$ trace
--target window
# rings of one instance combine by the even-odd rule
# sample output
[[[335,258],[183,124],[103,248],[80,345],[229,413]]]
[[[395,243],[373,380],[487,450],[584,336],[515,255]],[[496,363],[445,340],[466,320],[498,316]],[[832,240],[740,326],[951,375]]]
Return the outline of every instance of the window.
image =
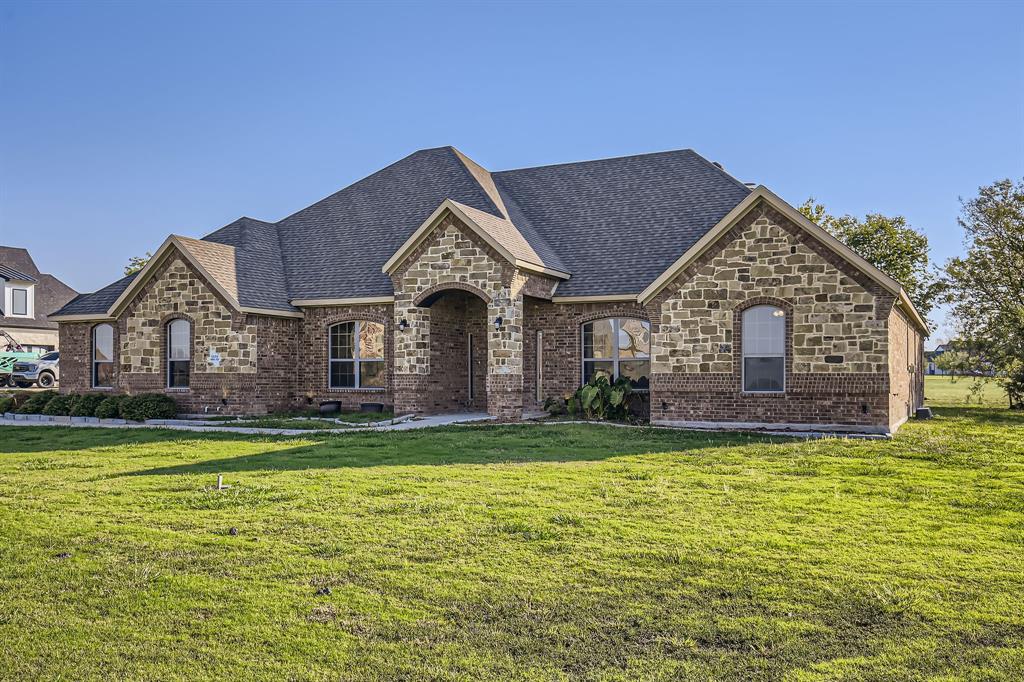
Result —
[[[749,392],[782,392],[785,387],[785,312],[778,307],[766,305],[758,305],[745,310],[742,315],[743,390]]]
[[[98,388],[105,388],[113,386],[113,327],[109,324],[101,324],[94,327],[92,341],[93,346],[92,359],[92,386]]]
[[[12,315],[17,316],[28,316],[28,289],[14,288],[11,290],[12,300]]]
[[[604,374],[611,382],[621,376],[628,378],[635,390],[647,391],[649,387],[650,363],[650,324],[645,321],[626,318],[610,318],[583,324],[583,382],[587,383],[593,376]]]
[[[42,361],[59,361],[59,352],[49,351],[39,359]],[[42,350],[48,350],[47,348]]]
[[[167,387],[172,388],[188,388],[190,376],[191,342],[191,326],[189,321],[184,319],[174,319],[167,326],[167,354],[168,380]]]
[[[356,388],[381,389],[385,388],[384,349],[384,324],[366,321],[354,321],[341,323],[331,326],[329,332],[329,388]]]

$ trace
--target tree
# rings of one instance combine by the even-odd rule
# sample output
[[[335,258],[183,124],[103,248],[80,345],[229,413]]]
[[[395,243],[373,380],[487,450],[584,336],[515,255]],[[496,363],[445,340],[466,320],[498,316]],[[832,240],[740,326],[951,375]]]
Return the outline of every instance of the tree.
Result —
[[[124,269],[124,275],[130,275],[141,271],[148,263],[153,254],[147,251],[144,256],[134,256],[130,257],[128,265]]]
[[[971,357],[972,364],[991,367],[999,378],[1012,406],[1020,407],[1024,396],[1024,179],[1016,182],[1007,179],[979,188],[979,196],[964,202],[959,222],[965,233],[966,256],[949,260],[946,269],[949,285],[948,301],[953,304],[953,315],[960,332],[963,350]]]
[[[903,216],[888,217],[880,214],[867,214],[863,221],[853,216],[832,216],[811,197],[799,209],[805,216],[825,229],[860,255],[901,284],[921,315],[926,317],[938,301],[944,289],[944,282],[930,262],[928,238],[910,226]]]

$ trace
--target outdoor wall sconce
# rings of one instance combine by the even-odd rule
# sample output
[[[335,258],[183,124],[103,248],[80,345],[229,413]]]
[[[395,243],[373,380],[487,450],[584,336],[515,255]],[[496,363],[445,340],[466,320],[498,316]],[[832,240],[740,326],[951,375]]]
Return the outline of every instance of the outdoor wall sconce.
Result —
[[[498,316],[494,321],[494,325],[496,330],[500,330],[501,327],[504,321],[502,317]]]
[[[402,319],[398,324],[399,330],[404,332],[408,329],[409,325],[408,321],[406,319]]]

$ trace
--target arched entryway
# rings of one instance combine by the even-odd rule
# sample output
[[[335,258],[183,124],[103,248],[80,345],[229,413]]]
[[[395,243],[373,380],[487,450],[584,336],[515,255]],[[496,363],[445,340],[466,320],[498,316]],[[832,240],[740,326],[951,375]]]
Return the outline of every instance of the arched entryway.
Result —
[[[469,412],[488,412],[487,385],[488,361],[488,302],[472,290],[460,288],[444,288],[427,294],[416,301],[416,306],[430,309],[430,351],[427,406],[430,411],[436,413]]]

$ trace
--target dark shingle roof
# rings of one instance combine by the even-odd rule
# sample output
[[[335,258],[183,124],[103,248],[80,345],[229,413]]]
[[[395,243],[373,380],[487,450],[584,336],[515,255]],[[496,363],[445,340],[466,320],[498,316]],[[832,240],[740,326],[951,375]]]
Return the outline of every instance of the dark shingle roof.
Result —
[[[0,278],[7,280],[15,280],[27,282],[35,282],[38,280],[35,277],[24,273],[7,266],[0,263]]]
[[[750,193],[750,189],[690,149],[491,173],[449,146],[418,151],[274,224],[244,217],[206,236],[204,240],[234,247],[234,274],[241,306],[295,311],[288,301],[296,299],[345,298],[392,295],[393,286],[381,267],[446,198],[467,208],[479,223],[489,225],[511,253],[572,275],[557,288],[560,296],[583,296],[639,293]],[[127,278],[66,307],[61,313],[102,312],[125,289]]]
[[[497,215],[497,209],[485,191],[450,147],[419,151],[280,221],[278,227],[290,297],[296,299],[356,297],[390,295],[394,292],[389,277],[381,271],[382,266],[446,198]]]
[[[502,193],[510,196],[523,217],[513,216],[513,222],[529,224],[559,253],[572,277],[558,286],[558,296],[572,296],[639,293],[749,194],[750,189],[691,150],[684,150],[499,172],[492,174]]]
[[[244,217],[206,236],[204,240],[236,247],[235,264],[239,305],[248,307],[290,311],[297,310],[290,304],[284,276],[284,269],[277,229],[275,224]]]
[[[109,308],[125,290],[139,273],[133,273],[93,293],[81,294],[69,302],[55,314],[64,315],[105,314]]]

